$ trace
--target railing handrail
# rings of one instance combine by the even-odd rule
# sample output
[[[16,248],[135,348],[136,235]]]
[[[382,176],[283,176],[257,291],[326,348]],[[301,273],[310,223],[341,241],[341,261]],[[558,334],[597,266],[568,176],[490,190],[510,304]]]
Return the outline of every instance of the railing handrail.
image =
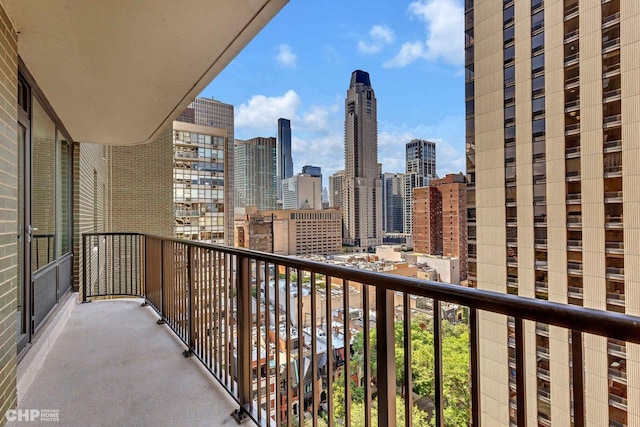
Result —
[[[404,292],[420,296],[458,304],[481,310],[548,324],[590,334],[608,337],[640,344],[640,317],[519,296],[408,277],[392,275],[314,261],[240,248],[205,243],[141,233],[82,233],[86,235],[141,235],[191,246],[212,249],[232,255],[246,257],[259,261],[274,263],[304,270],[309,270],[332,277],[383,288],[390,291]]]

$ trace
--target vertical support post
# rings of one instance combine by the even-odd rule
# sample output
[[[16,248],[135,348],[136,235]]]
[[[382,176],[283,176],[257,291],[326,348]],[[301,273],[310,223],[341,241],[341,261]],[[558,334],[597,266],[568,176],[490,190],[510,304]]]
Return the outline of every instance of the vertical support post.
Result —
[[[83,291],[82,302],[86,302],[87,300],[87,243],[87,235],[82,235],[82,252],[83,274],[83,282],[82,287]]]
[[[583,358],[582,332],[573,330],[571,331],[572,365],[573,389],[574,425],[577,426],[581,426],[585,425],[584,397]]]
[[[191,245],[187,245],[187,272],[186,283],[188,295],[187,304],[188,302],[188,323],[189,331],[188,344],[189,348],[184,353],[185,357],[192,355],[195,348],[196,340],[195,309],[195,266],[193,248]]]
[[[479,359],[479,343],[478,338],[479,334],[478,321],[478,314],[476,308],[469,308],[469,323],[470,343],[471,383],[472,427],[480,427],[480,410],[480,388]]]
[[[376,307],[377,357],[378,413],[378,426],[396,427],[396,400],[395,396],[396,378],[395,355],[395,343],[393,293],[380,286],[376,286]]]
[[[364,395],[365,411],[364,415],[365,427],[371,427],[372,423],[371,418],[372,401],[371,390],[371,369],[370,326],[370,316],[369,285],[363,283],[361,286],[363,311],[363,326],[364,370],[365,383],[364,386]]]
[[[526,383],[524,337],[524,320],[521,318],[515,318],[516,360],[516,382],[517,404],[517,422],[518,426],[526,426],[527,415],[526,406]]]
[[[412,364],[411,351],[412,347],[411,336],[411,318],[410,299],[409,294],[405,292],[403,295],[403,307],[404,339],[404,377],[405,421],[405,425],[409,426],[413,425],[412,411],[413,407],[413,397]]]
[[[442,378],[443,374],[442,343],[442,320],[441,301],[433,298],[433,310],[434,346],[434,371],[435,388],[434,392],[435,398],[435,406],[436,426],[440,427],[444,426],[443,411],[443,383]]]
[[[244,256],[239,255],[236,257],[237,291],[237,323],[238,321],[237,334],[238,347],[237,356],[237,371],[238,397],[240,408],[235,414],[236,419],[244,419],[243,414],[249,407],[251,400],[251,361],[252,357],[251,350],[251,287],[249,259]]]

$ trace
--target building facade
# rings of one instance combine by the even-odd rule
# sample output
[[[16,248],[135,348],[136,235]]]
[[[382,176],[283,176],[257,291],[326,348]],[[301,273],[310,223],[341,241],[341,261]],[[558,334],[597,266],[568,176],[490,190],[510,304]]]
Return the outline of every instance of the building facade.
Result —
[[[345,230],[344,243],[359,248],[373,247],[381,244],[383,236],[382,227],[382,188],[380,167],[377,157],[377,108],[375,95],[367,72],[357,70],[352,73],[350,84],[345,102],[345,172],[343,184],[343,203]]]
[[[414,213],[413,217],[414,225],[414,236],[413,243],[415,252],[458,258],[460,262],[460,268],[459,275],[462,280],[466,280],[467,239],[466,202],[466,186],[465,175],[461,174],[448,174],[445,178],[433,179],[428,187],[422,187],[414,189]]]
[[[343,192],[344,170],[339,170],[334,174],[329,177],[329,207],[341,208],[343,201]]]
[[[303,173],[286,179],[282,181],[282,205],[283,209],[307,209],[322,210],[322,193],[321,178],[316,176],[307,175]]]
[[[277,196],[278,200],[282,200],[282,180],[289,178],[293,176],[293,166],[291,142],[291,124],[290,120],[283,118],[278,119],[276,160],[277,176]]]
[[[191,110],[194,112],[185,117],[185,113],[178,117],[177,121],[185,121],[198,125],[226,130],[226,142],[224,149],[222,162],[225,187],[230,190],[234,188],[234,106],[211,98],[196,98],[189,106],[185,112]],[[234,241],[233,232],[234,231],[233,224],[234,191],[224,191],[223,195],[225,208],[224,218],[225,224],[225,241],[227,245],[232,245]],[[192,116],[193,121],[189,120],[190,116]]]
[[[401,173],[384,173],[383,176],[383,228],[386,233],[404,233],[404,219],[405,197],[404,193],[405,175]]]
[[[244,237],[238,241],[238,246],[283,255],[327,255],[340,253],[342,245],[341,227],[342,213],[337,210],[287,210],[261,211],[245,215],[242,219],[236,221],[236,235]]]
[[[635,315],[640,314],[640,270],[636,267],[640,249],[640,215],[638,157],[640,142],[638,75],[640,68],[637,2],[613,0],[546,0],[491,2],[475,0],[465,3],[467,153],[470,284],[482,289]],[[584,336],[584,382],[586,417],[592,425],[640,426],[640,351],[637,346],[595,336]],[[571,425],[572,416],[569,333],[565,330],[538,324],[526,328],[526,394],[537,397],[526,409],[527,423],[542,425]],[[514,330],[512,319],[484,313],[480,318],[480,361],[483,424],[504,425],[515,422],[521,409],[515,402],[514,350],[512,346]],[[502,381],[496,381],[496,372],[503,371]],[[509,403],[501,396],[512,396]]]
[[[266,138],[258,137],[246,141],[236,140],[234,162],[235,184],[235,202],[238,207],[255,207],[260,210],[268,210],[275,209],[277,201],[276,176],[276,139],[272,137]]]
[[[232,217],[228,211],[224,196],[229,192],[226,180],[225,166],[227,141],[226,130],[208,126],[203,126],[174,120],[173,127],[173,169],[174,178],[173,191],[174,213],[174,236],[183,239],[201,241],[207,243],[222,244],[229,243],[225,235],[228,231],[228,223]]]
[[[415,188],[428,186],[431,179],[437,178],[436,171],[436,143],[420,139],[414,139],[406,144],[405,150],[406,166],[404,193],[404,233],[411,234],[413,230],[413,221],[412,217],[413,213],[412,204],[413,191]]]

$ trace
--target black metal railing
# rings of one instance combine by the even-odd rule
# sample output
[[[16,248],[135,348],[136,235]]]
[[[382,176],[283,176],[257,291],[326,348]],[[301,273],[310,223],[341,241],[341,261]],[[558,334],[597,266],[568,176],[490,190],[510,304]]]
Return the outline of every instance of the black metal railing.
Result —
[[[445,408],[465,409],[470,425],[480,425],[480,318],[487,313],[502,315],[505,326],[505,345],[507,349],[507,315],[514,319],[517,425],[526,425],[527,403],[525,360],[525,324],[531,321],[567,329],[572,354],[566,364],[573,382],[571,398],[575,425],[585,425],[583,335],[590,334],[640,344],[640,318],[632,316],[364,270],[246,250],[132,233],[83,234],[83,301],[96,296],[129,295],[142,296],[186,345],[185,356],[195,355],[241,407],[234,415],[239,420],[247,416],[260,425],[419,425],[432,419],[438,427],[446,424]],[[468,358],[462,360],[469,368],[461,393],[466,399],[451,401],[451,392],[444,393],[449,351],[442,353],[453,330],[467,340]],[[428,341],[433,357],[432,384],[424,388],[417,369],[419,349]],[[432,407],[423,412],[414,405],[415,390]],[[425,331],[432,334],[428,340],[419,334]]]

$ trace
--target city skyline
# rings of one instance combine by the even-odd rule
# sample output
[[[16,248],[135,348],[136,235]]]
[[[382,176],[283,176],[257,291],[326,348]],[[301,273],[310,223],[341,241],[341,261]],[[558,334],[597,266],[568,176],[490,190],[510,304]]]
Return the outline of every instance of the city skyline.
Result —
[[[236,108],[236,131],[238,139],[248,139],[257,136],[276,136],[278,117],[291,119],[293,156],[297,165],[316,164],[323,168],[323,186],[328,186],[328,177],[342,168],[344,76],[355,69],[367,70],[376,84],[376,95],[379,101],[379,160],[385,172],[404,172],[404,144],[415,138],[437,141],[438,176],[464,171],[463,19],[462,0],[431,0],[410,2],[354,2],[337,4],[333,8],[325,2],[291,2],[274,19],[201,94],[233,104]],[[391,61],[414,45],[418,54],[392,65]],[[304,37],[300,37],[300,22],[305,22]],[[359,15],[357,22],[345,17]]]

